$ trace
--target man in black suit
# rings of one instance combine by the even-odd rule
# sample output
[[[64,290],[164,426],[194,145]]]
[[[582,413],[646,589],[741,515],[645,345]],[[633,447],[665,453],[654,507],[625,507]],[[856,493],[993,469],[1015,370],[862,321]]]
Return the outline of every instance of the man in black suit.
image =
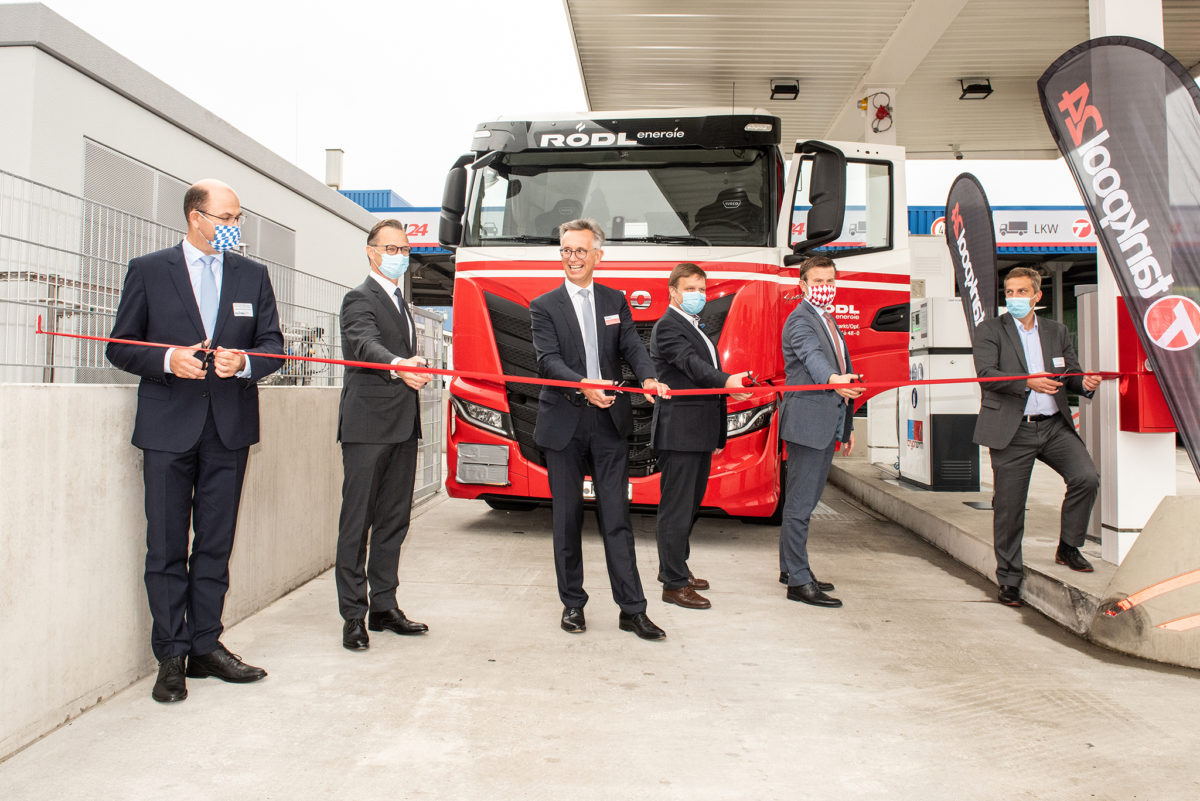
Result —
[[[421,430],[419,390],[431,379],[430,374],[346,367],[338,419],[338,438],[342,448],[344,473],[335,572],[340,611],[343,618],[343,647],[359,651],[369,648],[367,626],[373,631],[389,630],[404,635],[424,633],[428,626],[408,619],[396,604],[399,554],[409,528],[418,446]],[[415,355],[415,324],[399,284],[408,268],[410,248],[403,224],[393,218],[377,222],[367,237],[366,253],[370,268],[368,279],[345,295],[340,316],[344,352],[348,360],[425,367],[425,358]]]
[[[183,701],[187,695],[185,676],[196,678],[212,676],[231,682],[253,682],[266,676],[262,669],[245,664],[219,641],[224,600],[229,584],[228,568],[249,446],[259,441],[258,380],[279,369],[283,361],[259,354],[282,354],[282,341],[273,291],[266,266],[237,255],[242,215],[239,199],[230,187],[212,179],[191,185],[183,198],[188,233],[180,245],[131,260],[111,335],[117,339],[194,345],[167,349],[110,342],[105,353],[112,365],[141,377],[132,443],[143,451],[147,526],[146,586],[152,618],[152,648],[160,666],[151,697],[160,702]],[[189,555],[189,528],[195,531]]]
[[[644,388],[664,395],[670,388],[655,381],[653,365],[639,337],[622,292],[592,282],[592,274],[603,255],[604,232],[595,221],[580,218],[560,225],[560,251],[566,279],[563,285],[532,300],[530,307],[533,339],[541,377],[596,385],[582,390],[542,387],[534,440],[544,451],[552,500],[554,554],[559,594],[564,607],[561,623],[563,630],[573,633],[585,631],[583,575],[581,542],[584,474],[591,473],[613,597],[620,608],[619,627],[646,639],[661,639],[666,634],[646,616],[646,601],[636,564],[634,542],[628,511],[627,435],[633,430],[629,394],[606,394],[605,387],[614,385],[621,375],[620,359],[625,359]]]
[[[708,609],[712,603],[695,590],[708,589],[708,581],[694,577],[688,566],[690,534],[707,487],[713,451],[724,447],[726,440],[726,398],[725,394],[663,398],[654,407],[651,442],[655,449],[660,473],[660,501],[657,518],[657,539],[660,563],[658,580],[663,584],[662,600],[688,609]],[[670,306],[651,332],[650,353],[659,378],[674,390],[714,388],[742,389],[747,373],[730,374],[722,371],[720,359],[712,340],[703,332],[698,316],[705,304],[706,274],[697,264],[680,263],[672,271],[669,278]],[[743,400],[751,396],[745,392],[731,395],[734,400]]]
[[[1034,460],[1042,460],[1063,477],[1068,487],[1061,509],[1060,539],[1055,561],[1079,572],[1090,572],[1093,568],[1080,552],[1099,484],[1098,472],[1073,424],[1065,393],[1059,391],[1064,385],[1074,393],[1090,398],[1102,379],[1095,375],[1062,377],[1064,373],[1082,373],[1065,326],[1055,320],[1038,318],[1033,308],[1041,298],[1041,275],[1029,268],[1013,268],[1004,280],[1007,314],[984,321],[976,330],[972,349],[978,377],[1034,376],[981,384],[981,405],[973,441],[989,448],[993,474],[993,529],[1000,603],[1021,607],[1020,586],[1023,576],[1021,545],[1024,528],[1025,504]]]
[[[799,285],[805,296],[785,321],[781,339],[788,385],[835,384],[837,389],[785,393],[781,403],[780,436],[787,444],[787,477],[780,538],[780,581],[788,585],[786,598],[819,607],[841,608],[841,600],[827,595],[835,586],[817,579],[810,567],[807,546],[810,518],[823,492],[838,442],[842,443],[845,457],[854,450],[853,402],[863,391],[851,384],[860,377],[852,372],[852,361],[844,338],[828,310],[836,294],[836,265],[828,256],[818,255],[806,259],[799,267]]]

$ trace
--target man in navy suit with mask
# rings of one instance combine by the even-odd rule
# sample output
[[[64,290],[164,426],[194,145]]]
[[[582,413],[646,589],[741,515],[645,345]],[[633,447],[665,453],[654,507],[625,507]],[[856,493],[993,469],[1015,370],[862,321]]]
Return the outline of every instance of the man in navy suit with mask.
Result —
[[[691,609],[708,609],[712,603],[696,591],[709,589],[708,581],[694,576],[688,566],[690,534],[706,492],[713,452],[725,446],[727,401],[724,394],[676,396],[659,400],[654,409],[651,443],[656,452],[660,478],[660,501],[657,519],[657,538],[660,562],[659,579],[663,586],[662,601]],[[724,373],[715,345],[702,329],[699,316],[706,303],[706,273],[695,263],[678,263],[669,276],[670,306],[651,331],[650,352],[659,377],[673,389],[742,388],[748,373]],[[734,401],[746,400],[750,394],[732,394]]]
[[[183,198],[188,234],[179,245],[131,260],[111,335],[115,339],[190,345],[165,349],[140,345],[109,343],[106,354],[112,365],[141,377],[132,443],[143,451],[147,529],[146,586],[153,623],[151,646],[160,666],[151,697],[160,702],[183,701],[187,696],[185,677],[214,677],[240,683],[260,680],[267,672],[245,663],[221,644],[223,602],[229,583],[228,568],[249,446],[259,441],[258,381],[281,367],[282,361],[261,354],[282,354],[283,342],[267,267],[236,254],[243,217],[239,199],[230,187],[213,179],[191,185]],[[189,529],[195,532],[189,550]]]

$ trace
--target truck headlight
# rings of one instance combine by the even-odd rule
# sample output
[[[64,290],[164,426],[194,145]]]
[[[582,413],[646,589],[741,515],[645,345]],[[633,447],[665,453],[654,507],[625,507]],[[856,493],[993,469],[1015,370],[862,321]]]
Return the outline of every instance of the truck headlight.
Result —
[[[509,414],[468,401],[452,395],[451,402],[459,417],[479,427],[510,439],[514,438]]]
[[[727,428],[727,436],[732,437],[747,434],[768,427],[776,405],[776,401],[772,401],[767,404],[738,412],[727,414],[726,422]]]

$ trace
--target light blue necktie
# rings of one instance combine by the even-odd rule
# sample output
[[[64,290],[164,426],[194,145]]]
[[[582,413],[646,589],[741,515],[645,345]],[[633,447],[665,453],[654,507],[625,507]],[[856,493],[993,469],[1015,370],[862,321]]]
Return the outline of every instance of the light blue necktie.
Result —
[[[202,269],[199,306],[206,337],[211,340],[213,333],[218,312],[219,300],[213,267],[215,256],[208,255],[201,257]]]
[[[601,377],[598,356],[595,312],[591,302],[589,289],[583,289],[578,293],[582,301],[584,316],[584,323],[582,333],[585,346],[587,377],[597,379]]]

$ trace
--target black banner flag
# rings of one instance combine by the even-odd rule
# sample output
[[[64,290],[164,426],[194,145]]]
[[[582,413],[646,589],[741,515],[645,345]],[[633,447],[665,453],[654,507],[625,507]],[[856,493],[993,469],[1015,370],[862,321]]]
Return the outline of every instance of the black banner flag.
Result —
[[[1060,56],[1037,81],[1047,123],[1080,189],[1104,251],[1196,472],[1200,475],[1200,285],[1200,90],[1181,63],[1157,46],[1133,37],[1102,37],[1078,45]]]
[[[982,323],[996,315],[996,277],[997,273],[996,244],[991,209],[981,183],[971,173],[962,173],[955,180],[950,189],[946,202],[945,233],[948,247],[954,264],[956,284],[961,297],[972,343],[975,329]]]

